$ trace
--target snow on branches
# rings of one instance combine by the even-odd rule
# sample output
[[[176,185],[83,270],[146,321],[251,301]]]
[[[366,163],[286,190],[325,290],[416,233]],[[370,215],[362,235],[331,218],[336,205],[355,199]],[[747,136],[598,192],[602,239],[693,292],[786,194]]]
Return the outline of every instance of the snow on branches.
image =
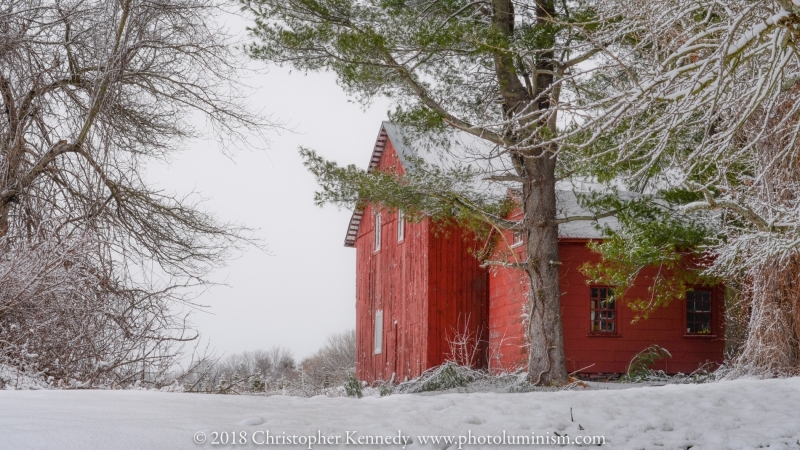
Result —
[[[245,131],[256,133],[265,123],[247,110],[238,80],[239,67],[230,36],[213,24],[222,4],[215,0],[102,1],[0,0],[0,291],[0,364],[11,364],[67,382],[72,379],[95,384],[100,377],[111,382],[152,381],[151,373],[161,371],[176,353],[173,345],[194,337],[179,309],[189,298],[185,288],[204,283],[209,270],[222,264],[231,251],[248,241],[246,230],[239,226],[221,223],[199,207],[196,200],[150,188],[145,175],[146,164],[167,159],[188,140],[203,135],[193,125],[197,113],[205,117],[217,137],[243,140]]]
[[[575,138],[576,147],[593,150],[592,157],[606,159],[633,185],[647,179],[658,189],[693,191],[698,197],[682,206],[682,213],[703,217],[718,224],[718,240],[709,250],[712,257],[711,272],[740,287],[749,317],[748,336],[734,367],[741,372],[767,374],[796,371],[800,363],[797,295],[794,288],[800,236],[800,171],[798,165],[800,126],[800,56],[796,50],[800,40],[800,12],[794,2],[709,1],[670,0],[659,2],[615,0],[597,3],[599,15],[613,19],[603,23],[594,40],[606,42],[597,60],[595,84],[605,86],[605,95],[573,105],[569,113],[581,118],[581,124],[556,139],[565,142]]]

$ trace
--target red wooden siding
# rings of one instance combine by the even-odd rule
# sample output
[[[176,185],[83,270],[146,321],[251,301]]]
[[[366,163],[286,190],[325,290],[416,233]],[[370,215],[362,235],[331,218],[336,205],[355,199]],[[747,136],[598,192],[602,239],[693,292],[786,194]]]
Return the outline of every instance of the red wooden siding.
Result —
[[[638,352],[654,344],[667,349],[673,356],[656,364],[653,368],[671,373],[690,373],[707,361],[717,364],[722,363],[724,347],[723,332],[724,296],[722,287],[712,288],[712,333],[707,336],[686,336],[686,322],[685,299],[676,299],[668,306],[657,310],[646,319],[631,324],[635,313],[622,303],[617,305],[617,331],[615,335],[598,336],[590,334],[590,287],[579,269],[585,262],[597,262],[600,256],[586,248],[586,240],[562,240],[559,247],[561,263],[561,304],[565,354],[567,361],[567,370],[571,372],[580,370],[584,373],[624,373],[630,361]],[[528,283],[522,271],[504,268],[493,268],[490,277],[490,363],[493,370],[513,370],[527,365],[527,351],[524,338],[523,310]],[[646,297],[657,269],[649,268],[642,272],[627,295],[632,298]],[[514,250],[522,253],[522,246]]]
[[[427,329],[428,257],[428,221],[417,223],[407,222],[405,226],[405,240],[397,243],[397,211],[381,210],[382,228],[381,249],[374,251],[375,209],[370,205],[365,208],[355,245],[357,251],[356,310],[357,359],[356,364],[358,378],[365,380],[390,379],[393,373],[400,380],[420,373],[427,367],[426,338]],[[404,172],[391,144],[387,142],[378,170]],[[375,319],[377,310],[383,310],[383,346],[381,354],[374,353]]]
[[[357,378],[369,381],[391,379],[393,375],[397,381],[418,376],[429,367],[443,362],[449,350],[447,341],[455,330],[463,330],[465,321],[469,318],[469,332],[476,334],[482,331],[487,341],[486,318],[488,311],[487,271],[479,267],[478,261],[468,253],[469,236],[457,228],[449,227],[441,231],[427,220],[416,223],[406,221],[405,237],[402,242],[397,242],[397,211],[381,210],[381,249],[374,251],[375,210],[371,204],[365,208],[355,243],[357,254],[356,298]],[[387,143],[377,170],[404,172],[391,141]],[[383,310],[383,345],[381,354],[374,354],[375,315],[378,310]]]
[[[526,299],[529,284],[522,271],[510,268],[495,266],[490,270],[489,279],[489,328],[490,332],[489,353],[489,367],[496,372],[506,371],[510,372],[527,367],[528,349],[525,333],[525,323],[524,323]],[[500,237],[493,260],[520,261],[526,261],[525,249],[523,245],[512,248],[513,234],[509,232]]]
[[[674,299],[667,307],[657,309],[647,319],[632,323],[635,313],[623,304],[617,306],[619,328],[615,337],[589,336],[590,315],[589,290],[586,277],[578,270],[585,262],[598,262],[599,256],[588,249],[585,242],[562,242],[560,246],[562,307],[565,351],[568,371],[574,371],[595,364],[584,371],[591,373],[614,373],[625,372],[630,361],[635,354],[651,345],[656,344],[668,350],[673,356],[656,364],[653,368],[670,373],[690,373],[707,361],[718,364],[722,362],[724,349],[723,331],[724,293],[721,287],[712,288],[712,333],[708,336],[686,336],[686,323],[685,298]],[[658,268],[649,268],[642,271],[627,295],[632,298],[646,298]]]
[[[357,376],[363,380],[390,379],[393,373],[401,380],[408,376],[415,376],[427,368],[426,342],[427,322],[426,300],[428,290],[427,255],[428,226],[426,221],[419,223],[406,223],[405,238],[401,244],[396,241],[396,213],[383,211],[381,215],[383,220],[381,249],[374,253],[374,218],[372,208],[368,206],[361,224],[362,231],[356,241],[358,274],[357,278],[356,301],[357,319],[356,323],[357,341]],[[383,310],[383,345],[381,354],[374,354],[375,318],[377,310]]]
[[[488,272],[469,251],[471,245],[474,241],[474,235],[453,226],[440,230],[432,224],[429,246],[429,302],[428,315],[429,319],[428,362],[429,367],[442,364],[451,354],[450,342],[456,341],[459,336],[468,337],[470,343],[466,346],[469,351],[476,345],[475,358],[472,362],[475,367],[486,367],[486,352],[488,344]]]

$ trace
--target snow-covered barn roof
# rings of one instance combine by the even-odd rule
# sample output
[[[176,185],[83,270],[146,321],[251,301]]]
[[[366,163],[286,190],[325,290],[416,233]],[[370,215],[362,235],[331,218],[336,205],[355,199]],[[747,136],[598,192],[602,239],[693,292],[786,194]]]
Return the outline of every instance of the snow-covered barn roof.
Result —
[[[491,147],[480,139],[465,132],[453,132],[449,148],[444,152],[427,152],[414,145],[408,138],[400,126],[384,121],[382,125],[372,152],[367,172],[377,169],[385,150],[387,141],[391,141],[403,166],[408,167],[410,158],[422,158],[425,162],[441,166],[446,166],[456,163],[469,164],[480,167],[488,173],[496,170],[508,172],[512,168],[484,167],[493,164],[504,164],[504,158],[485,159],[479,157],[492,151]],[[617,218],[609,217],[593,221],[575,221],[559,225],[559,237],[569,239],[597,239],[602,237],[594,223],[613,227],[617,226]],[[573,191],[576,189],[581,191],[586,190],[587,186],[579,186],[559,184],[557,193],[558,209],[558,217],[587,216],[591,213],[580,207]],[[351,217],[344,243],[345,247],[354,247],[364,212],[360,209],[356,209]],[[496,183],[491,187],[483,185],[479,188],[497,190],[498,196],[506,192],[508,188]]]
[[[558,230],[560,238],[567,239],[599,239],[603,236],[595,225],[608,226],[615,229],[618,225],[618,220],[614,217],[606,217],[596,221],[586,220],[574,221],[560,224]],[[557,217],[590,216],[593,214],[581,207],[573,190],[563,188],[556,191],[557,203]]]

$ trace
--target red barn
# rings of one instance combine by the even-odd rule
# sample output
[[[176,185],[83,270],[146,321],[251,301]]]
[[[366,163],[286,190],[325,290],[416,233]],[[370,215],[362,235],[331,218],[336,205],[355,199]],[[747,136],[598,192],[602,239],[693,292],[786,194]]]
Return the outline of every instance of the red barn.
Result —
[[[527,281],[522,271],[508,268],[483,269],[470,250],[475,241],[471,233],[452,226],[442,228],[428,220],[408,222],[401,212],[368,205],[352,215],[344,246],[356,248],[356,295],[357,377],[368,381],[412,378],[456,355],[452,343],[458,337],[468,337],[475,352],[472,364],[497,371],[524,368],[528,362],[524,327]],[[587,249],[586,242],[601,237],[589,223],[571,222],[560,227],[562,319],[567,370],[585,373],[623,373],[636,353],[653,344],[666,348],[674,356],[654,367],[670,373],[691,372],[708,361],[721,363],[723,355],[723,294],[720,288],[698,288],[687,293],[687,297],[655,312],[648,319],[632,323],[633,311],[608,299],[614,292],[609,286],[592,286],[578,268],[585,263],[598,261],[598,255]],[[419,155],[407,145],[399,128],[389,123],[383,123],[369,163],[369,170],[406,172],[408,158]],[[508,232],[498,242],[495,254],[524,256],[524,247],[518,235]],[[645,297],[655,272],[644,270],[628,295]],[[559,206],[565,214],[573,213],[578,207],[572,192],[560,192]]]

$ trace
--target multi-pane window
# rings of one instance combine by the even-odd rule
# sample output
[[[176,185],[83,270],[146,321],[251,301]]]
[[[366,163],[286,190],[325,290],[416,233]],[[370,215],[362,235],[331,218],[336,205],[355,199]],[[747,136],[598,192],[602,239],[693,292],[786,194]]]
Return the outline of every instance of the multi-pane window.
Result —
[[[403,210],[398,210],[397,233],[397,241],[400,242],[404,240],[405,224],[404,214]]]
[[[591,332],[600,334],[604,333],[613,334],[617,332],[617,323],[616,304],[613,289],[608,287],[590,287],[591,314]]]
[[[686,308],[687,318],[686,322],[687,334],[711,334],[711,290],[689,290],[686,294],[686,299],[687,303]]]
[[[381,213],[377,213],[375,216],[375,223],[374,250],[376,251],[380,250],[381,244]]]
[[[382,310],[377,310],[375,316],[375,324],[374,328],[375,332],[374,339],[374,354],[378,354],[382,353],[383,322],[383,314]]]

